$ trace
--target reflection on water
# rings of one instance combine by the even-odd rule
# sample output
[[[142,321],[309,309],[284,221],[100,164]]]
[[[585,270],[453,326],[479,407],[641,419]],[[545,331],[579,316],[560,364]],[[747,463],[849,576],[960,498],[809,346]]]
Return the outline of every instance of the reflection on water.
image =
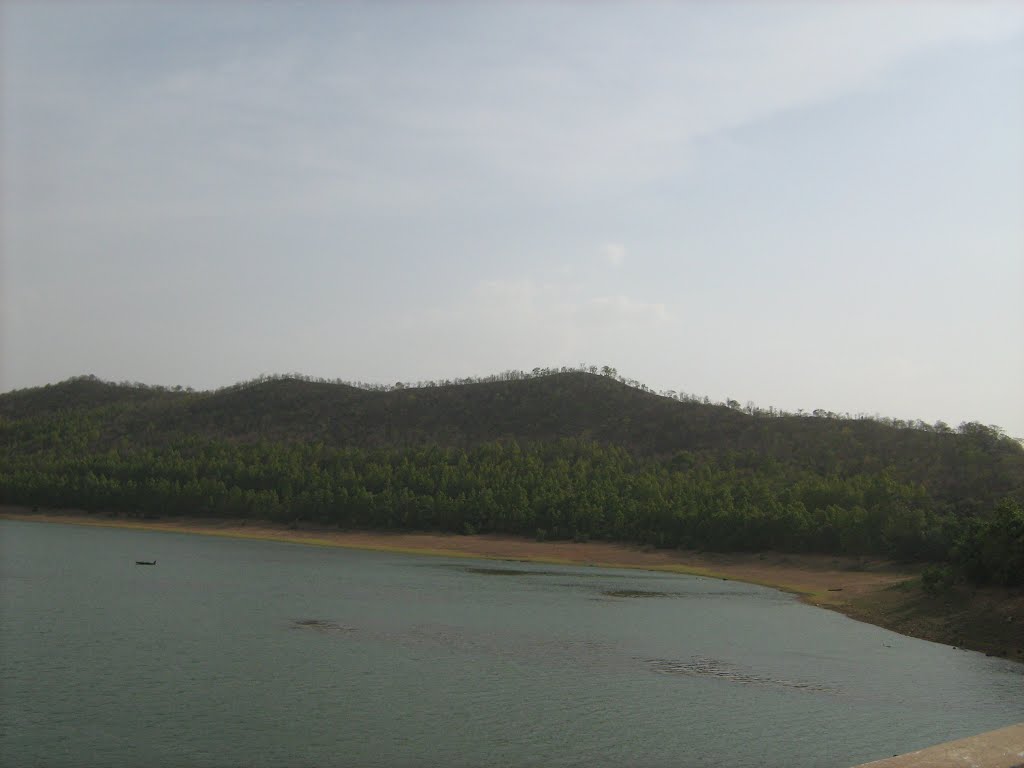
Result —
[[[7,764],[54,766],[336,766],[697,766],[841,768],[1024,720],[1024,666],[914,640],[800,604],[792,596],[755,586],[665,573],[519,564],[514,566],[151,532],[0,521],[0,753]],[[143,552],[161,567],[136,568],[133,561]]]

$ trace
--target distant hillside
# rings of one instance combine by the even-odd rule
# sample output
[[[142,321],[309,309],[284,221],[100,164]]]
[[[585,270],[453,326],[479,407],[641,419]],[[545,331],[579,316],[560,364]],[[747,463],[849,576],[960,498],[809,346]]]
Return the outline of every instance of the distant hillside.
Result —
[[[128,442],[158,448],[187,436],[242,442],[315,442],[329,446],[370,448],[433,445],[463,449],[495,441],[542,442],[565,438],[582,438],[625,448],[635,455],[670,458],[683,451],[743,462],[753,453],[755,463],[770,459],[826,475],[889,471],[902,481],[926,484],[934,493],[961,507],[1020,491],[1024,484],[1024,447],[979,424],[964,425],[961,432],[941,433],[914,428],[897,428],[869,419],[752,415],[727,406],[678,401],[629,386],[609,377],[581,371],[514,380],[370,391],[347,385],[288,378],[271,379],[211,392],[189,392],[107,383],[84,377],[49,386],[0,395],[0,415],[7,428],[28,441],[46,439],[48,431],[39,427],[70,418],[89,420],[98,432],[94,451]]]
[[[90,377],[0,395],[0,492],[6,501],[163,511],[295,516],[308,515],[345,524],[484,530],[639,538],[661,544],[752,548],[768,546],[840,551],[883,551],[908,556],[949,557],[968,520],[989,520],[998,505],[1024,503],[1024,447],[994,428],[968,423],[958,429],[898,427],[868,419],[768,414],[659,395],[613,377],[579,370],[535,375],[511,374],[468,383],[370,389],[297,377],[267,378],[210,392],[105,383]],[[721,517],[728,512],[746,533],[725,535]],[[321,502],[292,503],[315,488]],[[896,514],[912,533],[897,533]],[[462,512],[441,512],[450,499]],[[595,497],[590,482],[605,489]],[[604,518],[610,504],[618,517]],[[595,465],[607,476],[590,476]],[[484,516],[471,510],[495,508]],[[499,478],[484,480],[493,468]]]

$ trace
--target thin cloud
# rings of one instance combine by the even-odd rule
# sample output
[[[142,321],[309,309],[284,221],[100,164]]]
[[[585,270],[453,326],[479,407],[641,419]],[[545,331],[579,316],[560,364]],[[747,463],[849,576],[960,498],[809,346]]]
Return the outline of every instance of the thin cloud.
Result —
[[[624,261],[627,254],[625,247],[619,243],[608,243],[601,248],[605,261],[612,266],[620,266]]]
[[[457,47],[425,37],[406,40],[393,30],[377,35],[355,35],[340,45],[335,36],[313,31],[299,44],[283,39],[259,39],[244,47],[213,39],[196,62],[171,59],[164,68],[145,69],[131,88],[111,79],[106,88],[83,86],[88,74],[37,74],[20,59],[10,62],[6,78],[16,99],[8,111],[19,138],[8,154],[44,161],[57,148],[62,154],[49,183],[64,191],[68,212],[107,205],[114,216],[141,199],[156,209],[199,209],[234,199],[257,214],[281,205],[324,211],[337,204],[377,210],[397,205],[411,209],[440,201],[457,210],[475,197],[474,190],[495,188],[557,198],[609,195],[686,171],[694,141],[869,86],[898,63],[940,46],[1005,39],[1022,30],[1024,15],[1008,6],[863,7],[835,6],[751,10],[744,25],[707,18],[715,34],[703,35],[689,23],[692,8],[647,6],[631,26],[652,26],[641,47],[631,36],[613,32],[625,13],[613,5],[581,14],[570,7],[548,12],[571,21],[572,35],[530,31],[531,11],[495,5],[466,23],[473,31]],[[374,16],[346,6],[321,23],[324,29],[374,26]],[[131,27],[137,35],[146,30],[144,9]],[[487,68],[465,66],[484,56]],[[521,45],[531,42],[531,55],[524,59]],[[46,163],[27,162],[34,175]],[[192,12],[200,28],[206,16]],[[407,60],[430,63],[412,68]]]
[[[582,354],[581,340],[601,338],[618,332],[633,333],[662,326],[672,318],[665,304],[645,301],[625,294],[589,296],[580,287],[567,283],[541,283],[528,279],[482,280],[462,304],[452,307],[436,308],[425,317],[409,318],[408,329],[433,336],[439,333],[453,339],[468,329],[472,329],[471,337],[487,339],[488,350],[525,347],[534,349],[546,359],[551,355],[563,354],[575,355]]]
[[[588,324],[624,324],[659,325],[671,319],[667,307],[663,304],[638,301],[624,295],[594,297],[576,309],[577,316]]]

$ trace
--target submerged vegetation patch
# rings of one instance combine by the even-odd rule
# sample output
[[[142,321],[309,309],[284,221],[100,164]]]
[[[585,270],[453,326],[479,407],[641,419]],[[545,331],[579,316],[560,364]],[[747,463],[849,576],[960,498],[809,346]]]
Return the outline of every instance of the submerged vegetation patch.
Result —
[[[492,576],[566,576],[565,572],[546,570],[525,570],[509,568],[492,568],[477,566],[460,566],[460,570],[467,573]]]
[[[467,573],[482,575],[497,576],[521,576],[544,575],[556,575],[556,572],[548,571],[539,571],[504,568],[470,567],[466,567],[461,569]]]
[[[341,625],[333,621],[320,619],[300,619],[293,621],[292,626],[294,628],[320,632],[325,633],[345,633],[354,631],[354,628]]]
[[[766,685],[813,692],[830,692],[835,689],[820,684],[773,677],[746,670],[724,661],[708,657],[696,656],[688,660],[650,659],[644,660],[652,671],[662,674],[707,677],[719,678],[731,682],[750,685]]]
[[[531,570],[495,567],[471,566],[454,566],[466,573],[491,576],[556,576],[572,578],[605,580],[612,579],[638,579],[637,575],[632,573],[616,574],[605,572],[597,572],[591,573],[584,571],[575,571]],[[566,583],[559,585],[568,587],[577,586],[571,583]],[[664,594],[652,592],[643,594],[658,595]],[[633,592],[636,590],[622,590],[622,592]]]

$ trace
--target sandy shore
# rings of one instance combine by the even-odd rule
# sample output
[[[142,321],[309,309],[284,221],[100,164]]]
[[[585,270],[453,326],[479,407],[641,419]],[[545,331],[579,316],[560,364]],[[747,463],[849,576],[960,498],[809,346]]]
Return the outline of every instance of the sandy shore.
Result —
[[[773,553],[749,554],[720,554],[660,549],[605,542],[537,541],[509,536],[351,531],[307,525],[296,528],[259,521],[189,518],[150,520],[119,518],[73,511],[34,513],[22,507],[0,507],[0,518],[280,541],[301,544],[416,554],[667,571],[730,579],[782,589],[803,596],[807,602],[839,609],[844,602],[913,577],[912,573],[882,561],[860,562],[851,558]]]

